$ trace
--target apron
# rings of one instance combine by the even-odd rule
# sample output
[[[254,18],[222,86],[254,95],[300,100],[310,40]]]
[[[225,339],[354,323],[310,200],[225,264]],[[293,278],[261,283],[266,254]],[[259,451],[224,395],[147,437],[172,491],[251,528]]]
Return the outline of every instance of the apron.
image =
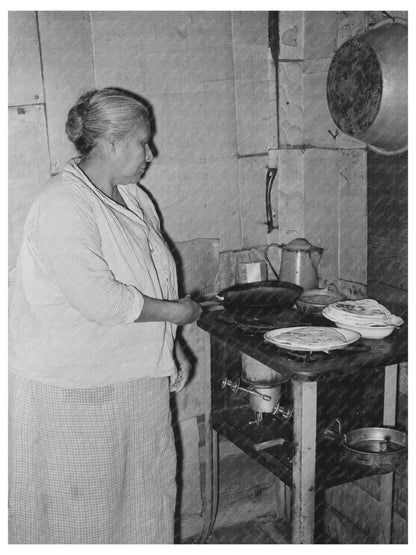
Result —
[[[174,514],[176,495],[176,455],[169,403],[169,378],[147,378],[94,388],[62,388],[47,385],[11,374],[9,380],[10,389],[9,410],[9,544],[153,544],[173,543]]]

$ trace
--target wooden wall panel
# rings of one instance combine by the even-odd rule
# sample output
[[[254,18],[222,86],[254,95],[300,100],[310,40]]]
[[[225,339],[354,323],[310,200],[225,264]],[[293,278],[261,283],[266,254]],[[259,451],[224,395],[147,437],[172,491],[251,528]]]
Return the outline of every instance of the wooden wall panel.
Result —
[[[337,43],[336,47],[338,48],[345,42],[354,36],[365,31],[368,26],[369,20],[369,12],[361,11],[340,11],[338,14],[338,26]]]
[[[302,145],[303,141],[304,116],[303,103],[303,63],[295,61],[293,62],[279,62],[278,81],[279,96],[278,100],[279,108],[279,145],[281,149],[290,146]]]
[[[324,251],[321,262],[318,268],[318,274],[323,277],[336,279],[339,275],[338,256],[338,241],[339,233],[338,210],[338,170],[337,166],[338,156],[337,151],[320,149],[307,149],[305,153],[305,165],[304,170],[305,182],[304,186],[305,202],[304,210],[305,218],[305,232],[304,237],[312,244],[323,247]]]
[[[238,155],[262,154],[267,153],[268,145],[268,106],[269,86],[267,80],[260,81],[252,80],[235,80],[235,92],[237,123]]]
[[[222,160],[210,161],[203,164],[196,162],[192,164],[178,165],[178,179],[179,187],[177,201],[168,205],[164,205],[163,216],[166,231],[173,241],[184,241],[198,237],[216,237],[220,239],[219,251],[241,248],[241,231],[238,180],[238,166],[236,157]],[[170,188],[170,184],[164,181],[164,187]],[[164,193],[162,187],[160,193],[162,199]]]
[[[334,11],[304,11],[304,46],[303,59],[306,60],[332,57],[335,50],[337,38],[338,26],[338,12]]]
[[[339,206],[339,274],[343,279],[363,284],[367,284],[367,182],[366,175],[367,159],[366,150],[361,149],[339,150],[338,166]]]
[[[233,78],[231,22],[230,12],[197,12],[179,12],[92,12],[92,22],[95,50],[95,61],[98,86],[105,86],[115,82],[148,96],[151,103],[154,93],[202,92],[202,83]]]
[[[407,152],[401,155],[393,156],[382,156],[369,150],[368,155],[368,285],[369,295],[388,305],[392,303],[407,304],[407,295],[408,239],[407,235],[408,217],[408,191],[407,180],[408,156]]]
[[[156,123],[154,142],[158,152],[151,168],[143,180],[143,185],[151,191],[162,212],[166,230],[173,241],[182,241],[200,237],[221,237],[220,250],[241,247],[241,228],[239,207],[235,92],[232,47],[231,14],[227,12],[133,12],[128,14],[120,12],[93,12],[91,17],[97,84],[103,86],[115,83],[134,90],[143,95],[152,105]],[[267,105],[268,91],[266,83],[265,94],[256,99],[257,104]],[[259,45],[253,44],[252,59],[256,58]],[[264,137],[268,137],[268,128],[265,124],[262,129]],[[263,73],[267,76],[267,48]],[[245,29],[249,23],[242,20],[241,24]],[[267,42],[267,27],[262,42]],[[256,73],[251,78],[258,78]]]
[[[329,112],[326,99],[326,83],[330,59],[326,58],[302,61],[287,61],[279,63],[279,136],[281,148],[306,145],[310,146],[328,148],[366,148],[362,142],[352,138],[338,130]]]
[[[303,88],[304,92],[303,105],[304,116],[303,143],[306,145],[311,145],[319,147],[336,148],[335,139],[327,130],[331,128],[332,120],[328,109],[326,97],[326,89],[327,75],[330,62],[328,58],[322,59],[305,61],[303,65]]]
[[[8,81],[9,106],[43,103],[44,99],[39,46],[36,12],[28,12],[22,11],[16,12],[10,11],[8,15],[8,62],[9,66]]]
[[[68,159],[77,153],[67,138],[65,132],[65,124],[68,111],[82,93],[95,87],[91,38],[89,16],[89,12],[70,12],[39,11],[38,15],[44,79],[47,120],[51,161],[51,173],[57,173]]]
[[[279,14],[279,60],[303,60],[304,44],[304,20],[305,16],[303,11],[281,11]]]
[[[196,417],[177,422],[174,427],[177,456],[177,478],[179,494],[177,500],[180,512],[185,515],[194,514],[199,514],[202,509],[202,504],[200,480],[199,445],[199,434]]]
[[[238,155],[266,154],[268,146],[268,117],[269,113],[268,98],[269,94],[268,71],[268,12],[232,12],[232,37],[236,108],[236,117],[238,148]]]
[[[279,226],[280,241],[286,243],[298,237],[304,237],[305,232],[304,209],[305,198],[304,193],[305,180],[304,171],[304,159],[305,153],[299,149],[280,149],[279,156],[278,173],[276,179],[278,191],[277,219]]]
[[[264,244],[267,232],[265,195],[266,185],[266,174],[268,161],[266,156],[253,156],[255,157],[239,158],[238,163],[239,170],[241,226],[242,234],[242,244],[243,248],[247,248]]]
[[[9,231],[8,246],[9,266],[14,267],[22,236],[24,221],[29,207],[45,182],[50,177],[49,168],[49,159],[45,118],[43,105],[16,107],[9,108],[9,187],[8,191]]]

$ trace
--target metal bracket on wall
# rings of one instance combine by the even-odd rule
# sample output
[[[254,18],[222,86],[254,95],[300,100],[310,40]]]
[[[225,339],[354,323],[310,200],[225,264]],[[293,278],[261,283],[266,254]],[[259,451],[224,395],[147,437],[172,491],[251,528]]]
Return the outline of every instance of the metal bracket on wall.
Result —
[[[273,212],[271,204],[271,189],[277,173],[277,168],[268,168],[266,176],[266,216],[267,232],[270,233],[275,229],[279,229],[279,225],[274,225],[274,219]]]

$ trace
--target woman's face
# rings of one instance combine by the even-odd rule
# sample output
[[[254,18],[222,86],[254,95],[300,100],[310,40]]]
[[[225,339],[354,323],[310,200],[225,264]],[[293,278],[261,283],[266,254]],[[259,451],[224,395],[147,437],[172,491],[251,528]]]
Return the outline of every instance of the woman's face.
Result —
[[[149,145],[150,133],[148,125],[142,125],[135,134],[128,139],[119,143],[115,143],[112,164],[113,174],[115,183],[120,184],[137,183],[145,171],[148,164],[153,160],[153,155]]]

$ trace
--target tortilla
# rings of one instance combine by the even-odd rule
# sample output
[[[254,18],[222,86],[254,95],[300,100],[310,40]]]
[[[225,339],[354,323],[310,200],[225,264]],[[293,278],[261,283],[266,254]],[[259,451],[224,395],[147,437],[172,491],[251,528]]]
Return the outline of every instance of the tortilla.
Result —
[[[314,347],[319,345],[329,347],[337,345],[346,342],[345,336],[340,332],[334,328],[326,327],[321,327],[307,326],[309,327],[296,328],[282,333],[275,339],[282,344],[286,344],[291,346],[296,345],[309,346]]]

